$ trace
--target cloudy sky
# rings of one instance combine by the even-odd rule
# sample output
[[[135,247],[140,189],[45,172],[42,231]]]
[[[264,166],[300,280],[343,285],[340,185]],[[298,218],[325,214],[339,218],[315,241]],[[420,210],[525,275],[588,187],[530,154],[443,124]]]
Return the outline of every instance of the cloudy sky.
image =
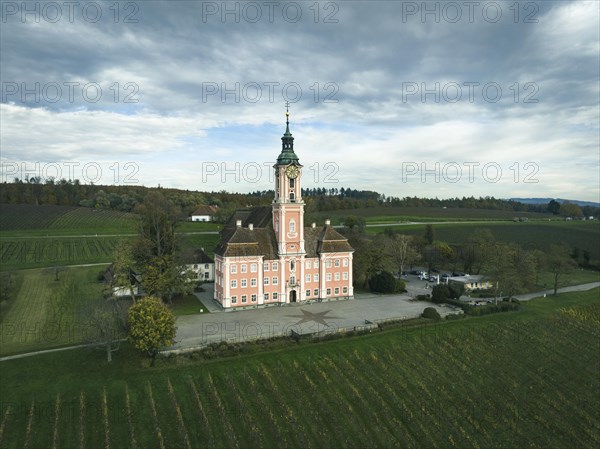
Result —
[[[194,1],[74,2],[3,2],[1,30],[1,181],[30,176],[76,178],[84,182],[157,185],[198,190],[248,191],[271,188],[271,166],[279,153],[285,125],[285,101],[290,101],[290,116],[296,151],[304,168],[303,185],[374,190],[392,196],[451,197],[459,196],[556,197],[600,201],[599,101],[600,3],[596,1],[365,2],[206,2]]]

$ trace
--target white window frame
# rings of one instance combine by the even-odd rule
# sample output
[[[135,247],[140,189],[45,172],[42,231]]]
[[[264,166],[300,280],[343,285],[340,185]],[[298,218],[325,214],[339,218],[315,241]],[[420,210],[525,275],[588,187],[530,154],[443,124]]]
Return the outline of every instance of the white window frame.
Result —
[[[241,279],[240,287],[242,288],[246,288],[247,286],[247,279],[243,278],[245,279]]]
[[[247,273],[247,264],[241,264],[241,268],[240,272],[243,273]]]
[[[236,264],[232,264],[230,267],[230,273],[233,274],[237,274],[237,266]]]
[[[231,280],[231,288],[237,288],[237,281],[238,280],[235,279]]]

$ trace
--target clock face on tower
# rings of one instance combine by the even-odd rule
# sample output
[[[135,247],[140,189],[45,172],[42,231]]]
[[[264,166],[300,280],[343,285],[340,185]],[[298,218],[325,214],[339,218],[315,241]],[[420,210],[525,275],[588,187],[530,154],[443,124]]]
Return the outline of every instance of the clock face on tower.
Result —
[[[294,179],[298,176],[299,172],[299,168],[297,166],[293,165],[289,165],[286,169],[285,172],[288,177],[292,179]]]

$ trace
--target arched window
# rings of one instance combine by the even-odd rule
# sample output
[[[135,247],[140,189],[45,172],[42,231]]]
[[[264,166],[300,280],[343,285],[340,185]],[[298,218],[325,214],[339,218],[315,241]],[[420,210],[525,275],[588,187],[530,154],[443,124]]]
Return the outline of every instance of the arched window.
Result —
[[[294,271],[295,269],[295,262],[296,261],[292,260],[290,262],[290,271]]]
[[[295,185],[295,179],[291,178],[289,180],[289,185],[291,189],[293,189]]]
[[[290,220],[289,225],[289,232],[291,233],[296,232],[295,220]]]

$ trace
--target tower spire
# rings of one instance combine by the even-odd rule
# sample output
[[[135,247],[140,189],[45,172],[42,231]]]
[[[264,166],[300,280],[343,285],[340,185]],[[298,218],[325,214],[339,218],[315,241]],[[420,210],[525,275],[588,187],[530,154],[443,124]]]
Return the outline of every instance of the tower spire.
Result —
[[[284,135],[291,135],[290,131],[289,130],[289,101],[286,101],[285,107],[286,105],[286,130]]]
[[[286,107],[286,129],[284,134],[282,138],[282,150],[277,160],[277,164],[282,165],[287,165],[293,162],[298,163],[298,156],[294,152],[293,141],[294,143],[294,138],[291,133],[289,127],[289,110],[290,104],[286,101],[285,105]]]

